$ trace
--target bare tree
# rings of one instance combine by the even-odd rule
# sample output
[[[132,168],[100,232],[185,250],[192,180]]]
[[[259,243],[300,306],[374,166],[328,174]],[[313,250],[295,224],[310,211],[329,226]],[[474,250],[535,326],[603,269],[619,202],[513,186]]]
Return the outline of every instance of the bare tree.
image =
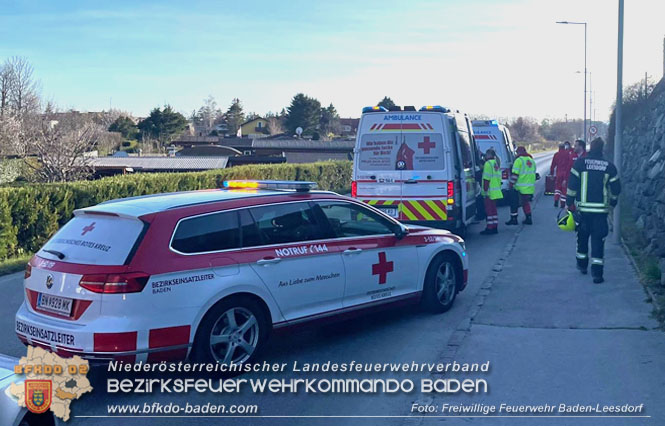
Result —
[[[15,146],[20,144],[19,139],[22,139],[22,130],[21,122],[15,116],[8,111],[1,115],[0,116],[0,155],[7,155],[18,154],[14,149]]]
[[[9,60],[6,60],[0,67],[0,116],[4,116],[6,111],[9,107],[10,96],[13,79],[13,69],[10,65]]]
[[[282,118],[274,114],[269,113],[266,117],[267,121],[267,130],[270,135],[276,135],[284,133],[283,120]]]
[[[26,58],[14,56],[6,61],[4,67],[8,67],[9,83],[8,103],[13,110],[19,115],[36,112],[39,108],[39,100],[37,84],[33,77],[33,68]]]
[[[54,182],[75,180],[88,177],[93,171],[85,154],[96,148],[102,140],[106,130],[91,117],[85,114],[65,113],[58,113],[48,105],[46,111],[42,114],[31,114],[12,121],[8,120],[6,126],[13,133],[9,140],[14,152],[24,159],[25,163],[34,170],[35,174],[40,181],[47,182]],[[36,157],[38,164],[27,160],[31,157]],[[15,122],[19,123],[18,129]]]

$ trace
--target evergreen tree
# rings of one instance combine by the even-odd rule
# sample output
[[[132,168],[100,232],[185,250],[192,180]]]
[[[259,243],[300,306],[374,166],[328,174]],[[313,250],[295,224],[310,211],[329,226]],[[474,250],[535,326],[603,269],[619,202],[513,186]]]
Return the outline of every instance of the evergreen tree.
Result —
[[[241,102],[238,98],[234,98],[232,102],[225,115],[226,121],[228,126],[228,130],[229,134],[233,135],[237,134],[238,130],[245,120],[245,116],[243,110]]]
[[[321,105],[319,101],[300,93],[293,97],[290,105],[287,109],[287,114],[285,118],[285,124],[287,129],[290,134],[295,134],[296,128],[301,127],[304,135],[312,135],[316,131],[320,124],[321,114]]]

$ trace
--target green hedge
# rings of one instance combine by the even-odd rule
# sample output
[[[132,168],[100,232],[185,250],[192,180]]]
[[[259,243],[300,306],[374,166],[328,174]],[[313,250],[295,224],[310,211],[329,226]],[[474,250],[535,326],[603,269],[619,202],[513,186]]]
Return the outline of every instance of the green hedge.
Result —
[[[37,251],[56,230],[70,219],[74,210],[96,204],[106,200],[148,194],[202,189],[219,188],[224,180],[235,179],[309,180],[317,182],[320,189],[339,192],[348,191],[351,180],[351,161],[328,161],[305,164],[250,165],[212,171],[191,173],[156,173],[109,177],[98,180],[53,184],[37,184],[18,187],[0,188],[0,260],[23,255]]]

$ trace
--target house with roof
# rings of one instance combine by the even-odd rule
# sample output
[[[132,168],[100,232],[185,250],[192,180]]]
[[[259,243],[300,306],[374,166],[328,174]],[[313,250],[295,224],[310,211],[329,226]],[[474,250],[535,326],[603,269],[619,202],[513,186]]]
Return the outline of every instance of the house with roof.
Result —
[[[341,136],[346,137],[354,137],[356,136],[359,124],[359,118],[340,118]]]
[[[245,122],[240,125],[242,137],[246,137],[254,139],[263,138],[269,136],[268,125],[268,120],[260,117],[256,117]]]

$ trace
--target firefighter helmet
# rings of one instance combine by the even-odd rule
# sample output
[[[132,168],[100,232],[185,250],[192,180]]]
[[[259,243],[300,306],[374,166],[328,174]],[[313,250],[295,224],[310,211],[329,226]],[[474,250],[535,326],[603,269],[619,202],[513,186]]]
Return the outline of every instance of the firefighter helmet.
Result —
[[[570,211],[565,210],[561,210],[557,217],[557,224],[559,228],[565,231],[571,232],[575,231],[576,227],[576,222],[573,213]]]

